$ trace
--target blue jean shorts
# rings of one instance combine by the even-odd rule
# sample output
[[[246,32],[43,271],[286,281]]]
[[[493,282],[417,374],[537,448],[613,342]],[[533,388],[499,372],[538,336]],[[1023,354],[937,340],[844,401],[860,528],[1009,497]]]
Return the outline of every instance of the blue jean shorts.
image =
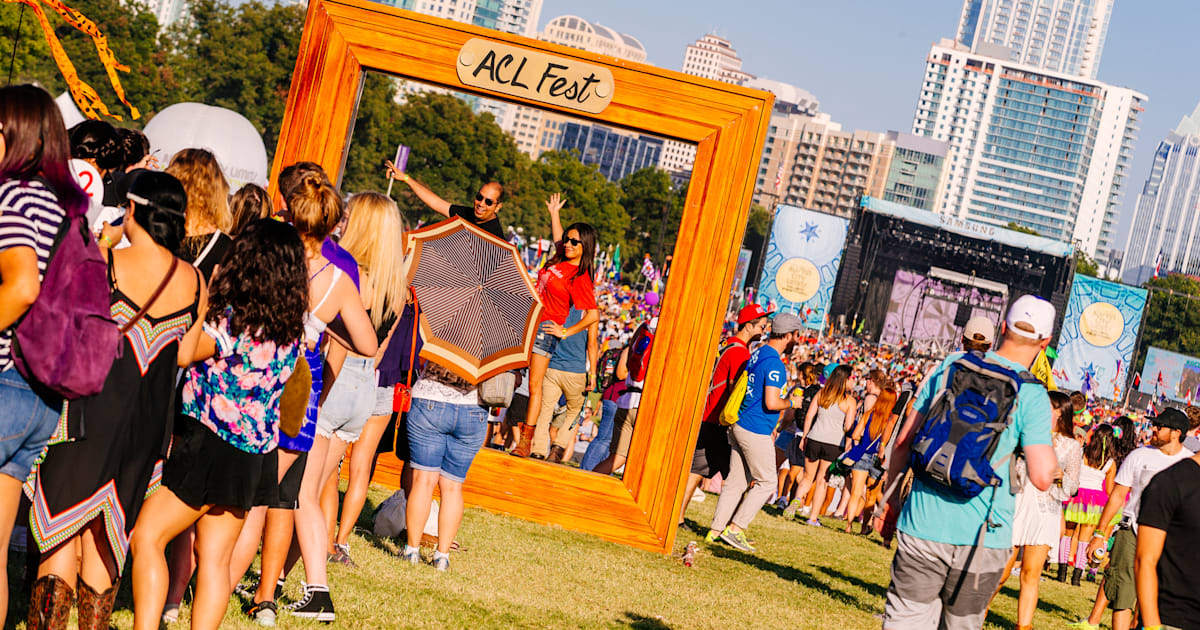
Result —
[[[538,332],[534,340],[532,349],[533,353],[546,357],[553,357],[558,344],[561,339],[546,332],[542,327],[545,323],[544,321],[539,327]]]
[[[0,372],[0,462],[0,473],[25,481],[55,428],[62,412],[62,400],[55,397],[39,395],[30,386],[16,369],[11,368]]]
[[[416,470],[435,472],[452,481],[463,482],[474,458],[483,445],[487,430],[488,409],[478,405],[461,405],[418,398],[414,398],[407,418],[410,452],[409,464]]]
[[[344,442],[352,443],[357,440],[374,409],[376,401],[376,378],[373,358],[348,356],[319,411],[316,430],[318,435],[328,438],[335,436]]]

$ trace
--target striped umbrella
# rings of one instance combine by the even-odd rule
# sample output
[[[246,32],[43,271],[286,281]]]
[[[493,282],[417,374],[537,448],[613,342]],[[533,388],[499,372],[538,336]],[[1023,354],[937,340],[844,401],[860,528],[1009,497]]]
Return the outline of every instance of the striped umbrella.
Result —
[[[407,254],[411,267],[411,284],[422,308],[421,333],[425,343],[420,355],[451,370],[469,382],[477,383],[502,372],[526,366],[542,307],[533,283],[526,271],[516,247],[456,217],[410,232],[407,236]]]

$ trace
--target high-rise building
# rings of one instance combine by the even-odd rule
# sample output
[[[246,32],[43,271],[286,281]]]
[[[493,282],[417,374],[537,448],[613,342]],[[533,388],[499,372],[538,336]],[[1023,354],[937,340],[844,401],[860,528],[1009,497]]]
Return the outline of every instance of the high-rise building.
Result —
[[[755,202],[770,208],[775,203],[786,203],[848,217],[856,215],[860,195],[882,197],[894,146],[885,134],[867,131],[845,131],[824,112],[813,116],[772,116],[760,169],[756,181]]]
[[[945,40],[931,47],[912,129],[912,133],[948,143],[946,180],[937,211],[1000,226],[1013,222],[1047,237],[1076,244],[1083,251],[1103,262],[1112,246],[1111,238],[1122,186],[1146,96],[1135,91],[1003,59],[985,56],[953,41]]]
[[[1126,283],[1139,285],[1153,277],[1157,266],[1161,276],[1169,272],[1200,275],[1200,151],[1200,104],[1190,115],[1185,116],[1158,146],[1151,169],[1138,200],[1121,267],[1121,279]]]
[[[567,121],[560,135],[559,150],[579,152],[580,159],[584,164],[595,165],[606,178],[615,182],[638,170],[654,166],[658,163],[664,140],[659,138],[612,128],[605,125],[571,121]]]
[[[958,29],[956,40],[973,52],[1054,72],[1093,79],[1096,75],[1112,11],[1114,0],[965,0]]]
[[[187,0],[144,0],[143,6],[149,11],[154,14],[157,20],[160,30],[166,29],[189,14],[188,5]]]
[[[883,199],[931,211],[939,206],[939,195],[945,183],[945,160],[948,148],[947,143],[926,137],[892,131],[886,133],[887,140],[894,146],[884,185]]]
[[[640,42],[634,37],[572,15],[565,15],[551,19],[537,37],[542,40],[570,47],[638,62],[646,61],[646,51]],[[520,150],[535,159],[543,152],[557,150],[565,123],[574,120],[569,117],[532,107],[522,106],[511,106],[502,118],[497,118],[501,128],[514,137]]]
[[[716,35],[708,34],[686,48],[682,70],[684,73],[737,85],[741,85],[754,76],[741,71],[742,63],[730,41]],[[667,141],[660,166],[666,170],[676,172],[690,172],[695,159],[696,149],[694,145],[673,141]]]

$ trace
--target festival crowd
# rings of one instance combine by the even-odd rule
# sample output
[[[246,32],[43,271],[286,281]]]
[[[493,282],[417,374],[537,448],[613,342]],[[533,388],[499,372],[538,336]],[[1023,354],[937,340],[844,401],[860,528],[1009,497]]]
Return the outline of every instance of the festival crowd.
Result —
[[[513,376],[505,405],[437,360],[422,361],[421,304],[412,288],[403,242],[410,223],[389,197],[370,191],[344,197],[316,163],[292,163],[276,175],[277,200],[253,183],[232,192],[212,152],[186,148],[159,166],[144,135],[92,120],[67,130],[52,97],[35,86],[0,87],[0,420],[4,427],[0,484],[0,548],[24,545],[30,557],[28,628],[64,628],[74,607],[80,628],[107,628],[122,578],[131,580],[136,629],[174,623],[191,588],[191,628],[219,628],[232,595],[242,599],[244,615],[271,627],[284,614],[328,623],[337,619],[327,565],[356,566],[350,545],[379,453],[392,450],[404,466],[395,506],[401,503],[399,561],[448,570],[464,511],[463,485],[478,451],[487,447],[601,474],[620,474],[627,460],[657,329],[658,297],[666,272],[644,263],[641,287],[623,284],[619,259],[603,251],[589,223],[562,224],[563,195],[546,200],[553,245],[533,267],[542,312],[526,368]],[[850,535],[878,534],[895,552],[883,628],[980,628],[992,598],[1015,566],[1020,576],[1018,627],[1032,626],[1043,567],[1055,562],[1058,581],[1100,580],[1095,609],[1075,626],[1095,629],[1110,608],[1112,628],[1196,627],[1200,599],[1188,575],[1200,558],[1193,541],[1200,533],[1200,408],[1125,415],[1076,393],[1050,391],[1028,371],[1053,336],[1055,309],[1039,297],[1019,297],[1000,327],[981,317],[967,323],[960,353],[926,358],[846,337],[813,337],[799,317],[734,300],[714,367],[678,522],[717,543],[755,554],[750,525],[763,514],[819,526],[830,516]],[[503,184],[484,183],[469,206],[453,204],[389,163],[386,173],[442,218],[462,220],[502,240]],[[71,159],[85,161],[104,177],[104,199],[88,199],[67,165]],[[719,494],[711,524],[687,520],[688,503],[704,489]],[[284,581],[303,559],[303,592],[285,603]],[[4,577],[0,626],[10,602]]]

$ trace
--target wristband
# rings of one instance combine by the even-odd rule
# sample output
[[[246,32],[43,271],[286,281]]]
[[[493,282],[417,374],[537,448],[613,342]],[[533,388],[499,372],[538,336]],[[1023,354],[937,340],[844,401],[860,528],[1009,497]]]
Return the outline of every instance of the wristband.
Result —
[[[1098,538],[1105,539],[1108,537],[1098,531],[1093,533],[1092,538]]]
[[[1163,630],[1163,625],[1159,624],[1157,625],[1147,625],[1143,626],[1143,630]]]
[[[115,243],[112,240],[108,235],[103,235],[97,240],[98,244],[102,244],[106,247],[110,249],[114,246]]]

